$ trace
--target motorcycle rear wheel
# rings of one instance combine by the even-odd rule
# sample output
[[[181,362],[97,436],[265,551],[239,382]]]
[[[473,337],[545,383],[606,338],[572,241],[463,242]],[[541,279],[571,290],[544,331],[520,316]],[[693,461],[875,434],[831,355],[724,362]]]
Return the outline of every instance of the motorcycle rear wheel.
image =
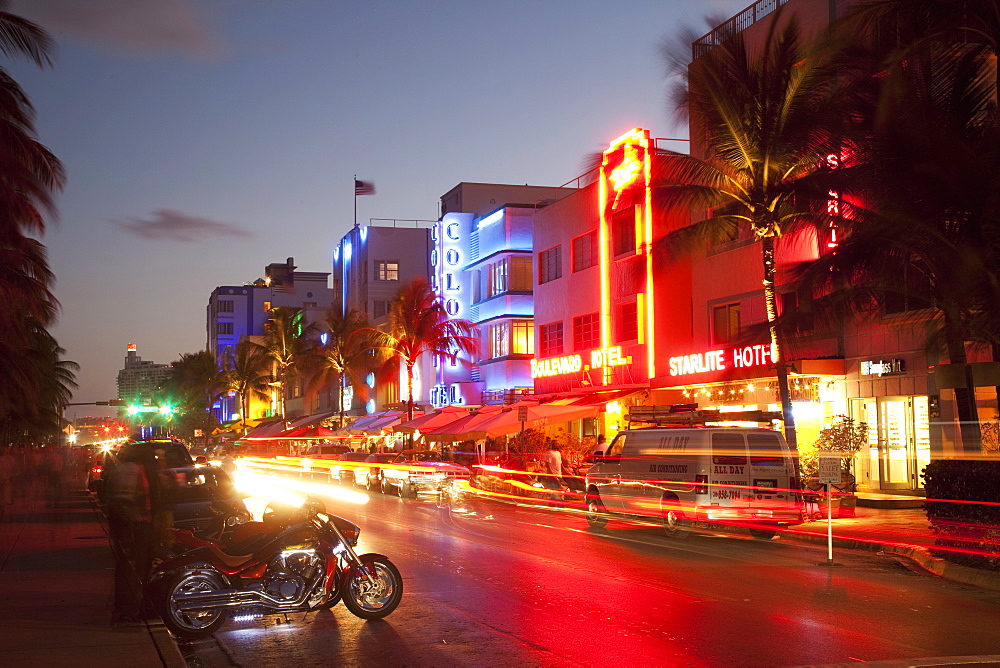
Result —
[[[366,579],[358,566],[352,566],[348,571],[342,588],[344,604],[353,614],[363,619],[381,619],[393,612],[400,603],[403,592],[403,582],[398,569],[386,558],[380,555],[368,554],[359,556],[370,576]]]
[[[204,611],[183,612],[177,607],[176,600],[177,595],[189,593],[209,593],[226,589],[220,575],[209,572],[195,572],[181,573],[170,580],[164,588],[160,604],[160,612],[163,622],[174,635],[186,639],[196,639],[210,635],[219,629],[228,617],[224,608]]]

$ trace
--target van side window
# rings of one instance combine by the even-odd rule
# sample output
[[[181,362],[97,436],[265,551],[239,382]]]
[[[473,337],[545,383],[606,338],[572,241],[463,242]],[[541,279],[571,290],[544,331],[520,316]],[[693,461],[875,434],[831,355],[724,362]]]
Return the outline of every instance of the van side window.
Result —
[[[612,442],[606,454],[607,457],[620,457],[625,444],[626,436],[625,434],[620,434]]]
[[[784,454],[778,434],[762,433],[748,433],[747,437],[751,466],[784,466]]]
[[[742,433],[712,433],[712,442],[713,464],[726,465],[744,465],[747,463],[746,444]]]

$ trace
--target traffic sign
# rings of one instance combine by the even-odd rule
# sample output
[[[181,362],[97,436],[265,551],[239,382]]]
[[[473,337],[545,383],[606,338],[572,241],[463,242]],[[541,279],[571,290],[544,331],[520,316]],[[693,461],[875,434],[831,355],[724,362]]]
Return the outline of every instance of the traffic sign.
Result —
[[[520,422],[524,422],[528,420],[528,406],[520,406],[518,409],[518,419]]]

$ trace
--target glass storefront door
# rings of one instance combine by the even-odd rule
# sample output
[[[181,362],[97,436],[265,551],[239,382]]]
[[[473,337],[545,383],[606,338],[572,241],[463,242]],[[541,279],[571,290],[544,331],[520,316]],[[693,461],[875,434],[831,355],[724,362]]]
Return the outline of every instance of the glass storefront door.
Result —
[[[860,462],[863,475],[859,477],[859,483],[866,482],[870,490],[911,490],[923,488],[923,479],[919,476],[930,459],[928,398],[924,397],[883,397],[851,401],[856,421],[868,423],[869,431],[869,446],[866,461]]]

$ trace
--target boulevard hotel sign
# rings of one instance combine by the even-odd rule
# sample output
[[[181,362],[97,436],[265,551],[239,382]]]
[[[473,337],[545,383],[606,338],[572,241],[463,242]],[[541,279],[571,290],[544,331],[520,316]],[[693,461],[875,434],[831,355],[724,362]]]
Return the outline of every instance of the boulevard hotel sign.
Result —
[[[589,351],[586,357],[589,364],[585,364],[583,355],[577,354],[539,360],[535,359],[530,360],[532,378],[540,378],[589,371],[593,369],[627,365],[632,363],[632,356],[623,356],[620,346]]]

